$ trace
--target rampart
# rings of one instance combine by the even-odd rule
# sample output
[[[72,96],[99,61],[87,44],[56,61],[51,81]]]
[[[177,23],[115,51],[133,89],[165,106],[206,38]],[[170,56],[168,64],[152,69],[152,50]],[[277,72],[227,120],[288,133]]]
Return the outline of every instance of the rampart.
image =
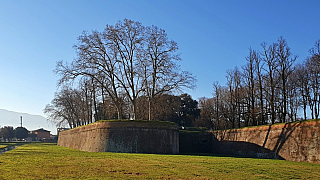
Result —
[[[303,162],[320,163],[320,121],[308,121],[306,122],[301,122],[264,126],[247,128],[213,132],[218,141],[218,143],[214,145],[216,147],[215,152],[219,152],[225,154],[247,156],[252,157],[286,159],[284,160]]]
[[[179,136],[178,125],[170,122],[148,121],[101,121],[65,131],[59,133],[58,145],[84,151],[95,152],[113,152],[136,153],[174,154],[179,154]]]

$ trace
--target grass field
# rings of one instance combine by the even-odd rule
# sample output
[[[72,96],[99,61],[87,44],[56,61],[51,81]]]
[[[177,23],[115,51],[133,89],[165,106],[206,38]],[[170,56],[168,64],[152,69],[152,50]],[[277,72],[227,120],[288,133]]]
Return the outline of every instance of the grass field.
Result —
[[[12,146],[18,146],[29,143],[30,142],[0,142],[0,149],[3,149],[9,147],[10,148]]]
[[[320,179],[320,164],[316,164],[292,162],[281,160],[259,159],[224,157],[205,156],[171,155],[137,154],[103,152],[99,153],[84,152],[68,148],[57,146],[54,144],[36,143],[24,145],[0,155],[0,179]]]
[[[11,143],[5,142],[0,142],[0,149],[2,149],[12,146],[21,144],[23,143],[17,143],[13,142],[15,143],[9,142]]]

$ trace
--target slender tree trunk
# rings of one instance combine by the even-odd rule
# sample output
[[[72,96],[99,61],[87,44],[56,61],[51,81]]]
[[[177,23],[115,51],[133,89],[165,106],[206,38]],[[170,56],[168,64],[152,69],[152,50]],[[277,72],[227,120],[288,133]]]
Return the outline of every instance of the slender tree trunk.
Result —
[[[94,117],[94,121],[98,121],[98,114],[97,109],[96,96],[95,85],[92,77],[91,81],[92,80],[93,94],[93,100],[95,113]]]
[[[148,120],[151,121],[151,104],[150,97],[148,97]]]

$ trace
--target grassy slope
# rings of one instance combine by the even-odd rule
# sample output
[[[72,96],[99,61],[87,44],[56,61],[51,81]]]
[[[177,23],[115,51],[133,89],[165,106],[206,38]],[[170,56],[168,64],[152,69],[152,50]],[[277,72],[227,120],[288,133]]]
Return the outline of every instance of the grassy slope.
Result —
[[[243,158],[221,157],[197,156],[175,155],[132,154],[122,153],[110,153],[106,152],[100,153],[95,153],[85,152],[49,144],[37,143],[39,144],[28,144],[21,146],[16,149],[0,155],[0,179],[19,179],[23,178],[30,179],[48,179],[52,178],[71,179],[138,179],[229,179],[320,179],[320,164],[316,164],[292,162],[280,160],[257,159]]]

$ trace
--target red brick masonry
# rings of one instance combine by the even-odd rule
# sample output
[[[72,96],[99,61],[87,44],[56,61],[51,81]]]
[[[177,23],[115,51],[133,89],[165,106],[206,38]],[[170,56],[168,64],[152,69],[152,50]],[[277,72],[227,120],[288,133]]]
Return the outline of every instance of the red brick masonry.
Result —
[[[59,132],[58,145],[72,148],[84,151],[95,152],[115,152],[138,153],[149,153],[172,154],[179,154],[179,133],[177,124],[166,122],[144,121],[105,121],[103,122],[98,122],[65,131]]]
[[[305,162],[316,163],[320,163],[320,121],[311,121],[309,122],[295,123],[274,125],[257,127],[238,129],[222,131],[215,131],[214,134],[220,142],[226,141],[239,142],[243,142],[255,144],[262,147],[275,153],[275,155],[279,156],[286,160],[292,161]]]

